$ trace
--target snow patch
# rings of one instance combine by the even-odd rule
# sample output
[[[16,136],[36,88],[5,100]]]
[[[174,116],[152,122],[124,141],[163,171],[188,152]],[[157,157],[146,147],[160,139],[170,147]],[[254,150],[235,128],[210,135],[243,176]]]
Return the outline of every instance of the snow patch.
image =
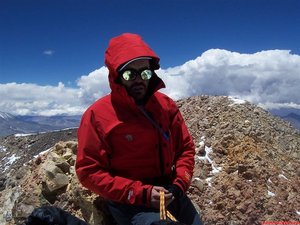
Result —
[[[273,197],[274,195],[275,197],[275,193],[274,193],[270,191],[268,191],[268,195]]]
[[[229,105],[231,106],[235,104],[244,104],[247,102],[245,100],[239,99],[238,98],[233,96],[230,96],[228,97],[233,103]]]
[[[212,177],[210,177],[206,179],[206,183],[207,182],[209,187],[212,187],[212,185],[211,181]]]
[[[5,165],[4,171],[6,171],[17,159],[22,158],[15,155],[17,154],[13,154],[12,156],[3,158],[3,160],[4,160],[6,161],[4,165]]]
[[[17,157],[16,154],[11,155],[13,156],[7,157],[7,161],[8,160],[5,165],[9,164],[10,165],[14,163],[14,161],[15,161],[21,157]]]
[[[70,128],[58,129],[59,130],[44,131],[35,133],[31,133],[23,134],[25,133],[14,134],[15,137],[23,137],[28,136],[41,134],[45,134],[54,132],[65,131],[75,129],[79,127],[68,127]]]
[[[213,152],[212,148],[210,147],[205,146],[205,138],[204,136],[200,138],[200,140],[199,144],[200,148],[202,148],[204,147],[205,152],[205,156],[196,156],[196,160],[198,161],[202,160],[207,161],[211,164],[212,170],[210,173],[210,175],[213,175],[220,172],[222,169],[221,167],[217,167],[214,162],[209,156],[211,152]],[[209,187],[212,187],[212,177],[209,177],[205,179]],[[195,180],[201,180],[201,179],[196,177]]]
[[[269,183],[273,183],[269,177],[268,181]]]
[[[23,137],[28,136],[35,135],[38,133],[30,133],[26,134],[16,134],[13,136],[18,137]]]
[[[7,150],[7,148],[3,146],[0,146],[0,152],[6,152]]]
[[[52,151],[52,147],[48,149],[39,153],[39,154],[34,156],[34,158],[38,158],[39,156],[44,154],[50,151],[51,149]]]
[[[282,174],[279,174],[278,176],[279,178],[283,178],[287,180],[289,179]]]
[[[7,119],[13,118],[13,116],[12,115],[8,113],[0,112],[0,116],[1,118],[6,120]]]
[[[215,174],[220,172],[222,169],[221,167],[217,167],[215,166],[213,161],[209,156],[209,154],[213,151],[211,147],[209,147],[205,146],[205,154],[206,152],[205,156],[202,157],[198,156],[198,159],[201,160],[206,160],[212,165],[212,169],[211,173]],[[204,143],[202,140],[199,144],[203,146],[204,144]]]

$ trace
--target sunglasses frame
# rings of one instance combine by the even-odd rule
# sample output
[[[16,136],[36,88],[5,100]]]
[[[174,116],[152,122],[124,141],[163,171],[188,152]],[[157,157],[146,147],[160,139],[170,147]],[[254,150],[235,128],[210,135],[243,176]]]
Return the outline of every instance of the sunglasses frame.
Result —
[[[140,76],[142,80],[146,81],[151,79],[154,74],[154,70],[153,70],[149,68],[144,68],[139,70],[133,69],[125,69],[119,72],[120,76],[123,80],[128,81],[133,81],[138,77],[136,76]],[[128,79],[126,79],[124,74],[128,71],[129,72],[131,73],[128,75]],[[142,73],[145,72],[146,70],[146,73],[152,72],[151,73],[149,78],[149,75],[147,74],[144,76],[142,76]],[[134,77],[132,78],[129,77]],[[147,79],[144,79],[145,78]]]

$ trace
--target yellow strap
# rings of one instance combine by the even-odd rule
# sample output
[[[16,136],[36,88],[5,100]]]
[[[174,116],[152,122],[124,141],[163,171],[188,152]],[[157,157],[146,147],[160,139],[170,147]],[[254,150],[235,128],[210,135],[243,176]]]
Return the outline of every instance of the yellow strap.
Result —
[[[160,191],[160,220],[166,220],[166,216],[165,205],[165,199],[164,192],[162,191]]]
[[[167,218],[168,218],[173,221],[177,221],[176,218],[167,210],[166,212],[165,205],[165,200],[164,191],[160,191],[160,220],[167,220]]]
[[[167,210],[167,217],[171,220],[175,222],[177,222],[176,218]]]

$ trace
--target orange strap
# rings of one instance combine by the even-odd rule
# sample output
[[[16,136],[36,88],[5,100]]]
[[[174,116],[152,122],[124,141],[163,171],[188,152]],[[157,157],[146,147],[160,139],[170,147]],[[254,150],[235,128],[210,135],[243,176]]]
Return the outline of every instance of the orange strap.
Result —
[[[160,191],[160,220],[167,220],[167,218],[168,218],[173,221],[177,221],[175,217],[167,210],[165,208],[165,200],[164,191]]]

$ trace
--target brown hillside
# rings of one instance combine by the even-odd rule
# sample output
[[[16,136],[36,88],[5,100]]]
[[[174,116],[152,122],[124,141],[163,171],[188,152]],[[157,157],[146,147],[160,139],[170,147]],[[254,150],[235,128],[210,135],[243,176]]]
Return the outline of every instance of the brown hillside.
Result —
[[[177,102],[184,117],[197,147],[196,163],[192,185],[188,193],[199,208],[205,224],[213,224],[244,225],[260,224],[264,221],[300,221],[300,134],[286,122],[270,114],[257,106],[247,103],[238,103],[234,100],[226,97],[200,96],[181,100]],[[58,206],[85,220],[91,224],[112,224],[103,209],[102,199],[81,187],[74,173],[74,162],[76,155],[76,130],[63,131],[59,135],[52,133],[21,137],[10,136],[0,140],[1,152],[1,166],[3,173],[0,180],[0,224],[17,224],[22,222],[31,212],[34,208],[43,205],[53,205]],[[49,148],[50,141],[52,146],[49,151],[28,162],[35,155]],[[13,153],[16,160],[10,167],[7,159],[12,159]]]

